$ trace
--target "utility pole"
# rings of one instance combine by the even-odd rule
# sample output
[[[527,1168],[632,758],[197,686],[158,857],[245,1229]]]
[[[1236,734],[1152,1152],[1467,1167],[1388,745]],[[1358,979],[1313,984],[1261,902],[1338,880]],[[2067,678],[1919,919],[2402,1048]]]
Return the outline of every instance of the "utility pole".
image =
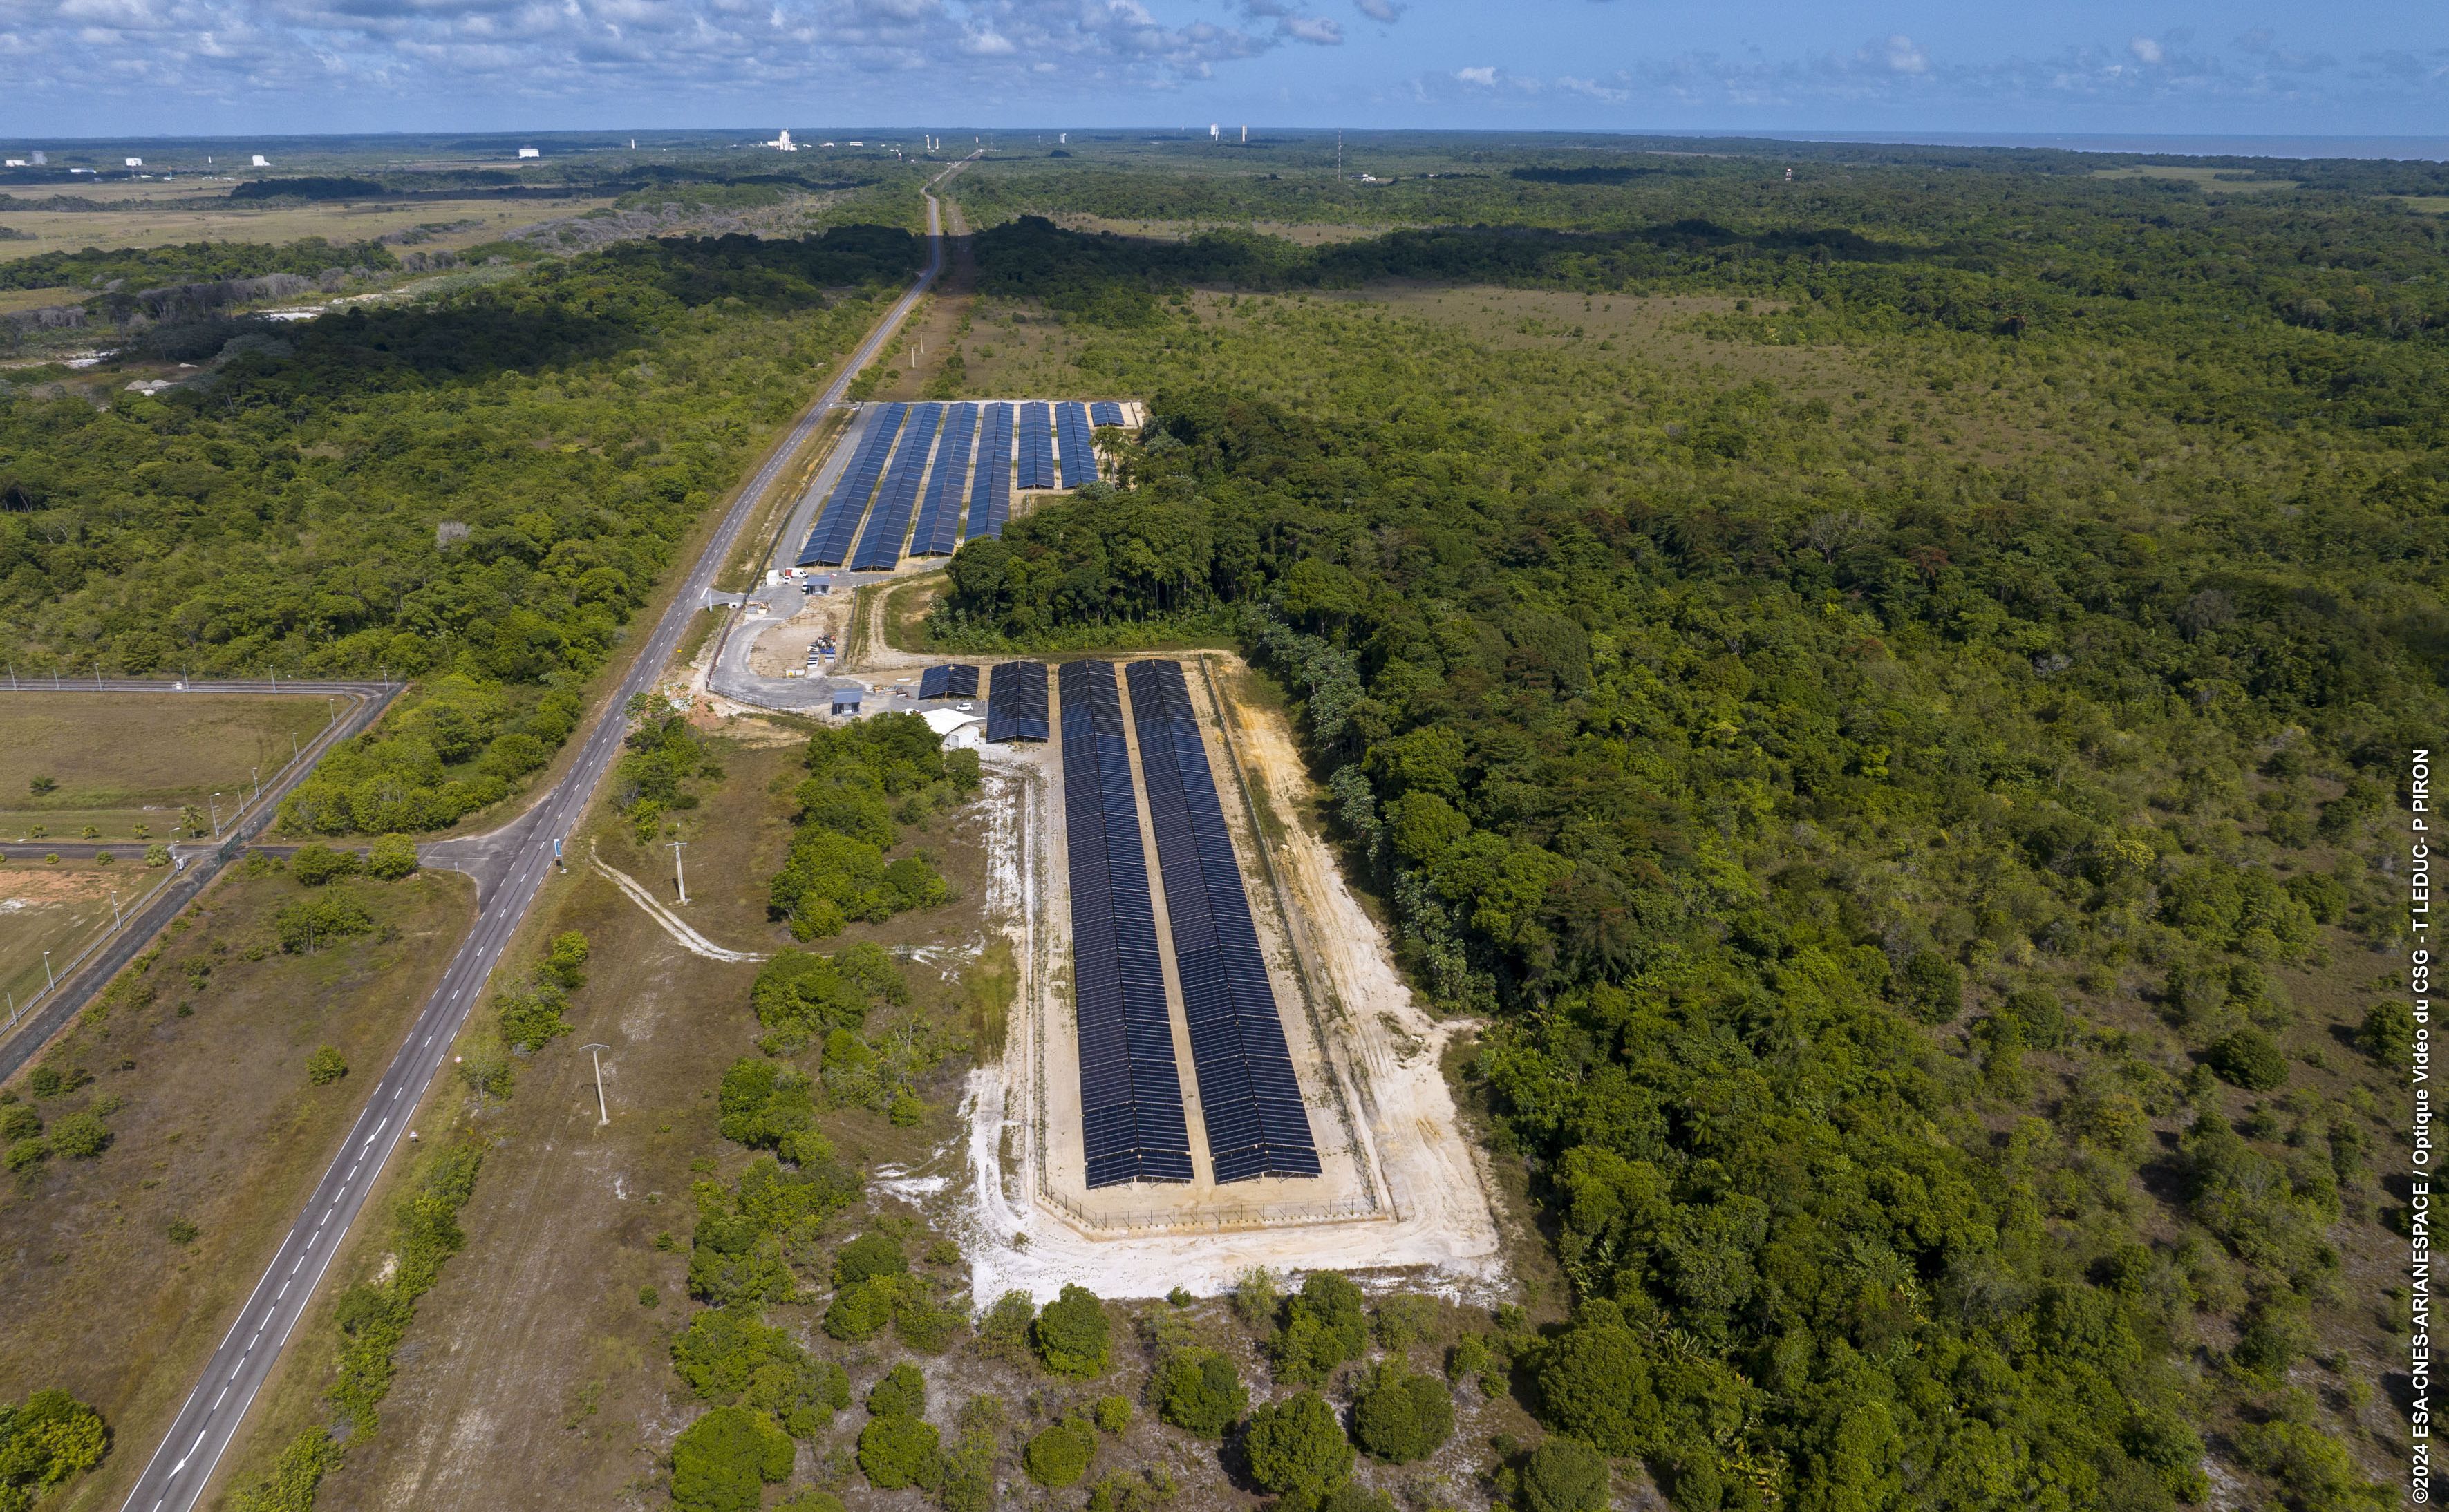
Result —
[[[299,732],[293,729],[293,763],[299,757]]]
[[[218,806],[217,801],[220,794],[216,793],[211,795],[210,805],[211,809],[216,841],[220,840],[221,834],[220,822],[218,818]]]
[[[260,802],[260,765],[251,767],[251,775],[254,791],[250,802]]]
[[[45,950],[44,955],[48,985],[47,991],[54,991],[56,987],[56,978],[51,969],[50,961],[50,950]]]
[[[686,842],[676,840],[669,844],[675,854],[675,872],[680,903],[685,907],[687,901],[681,852],[685,849]]]
[[[596,1088],[599,1100],[599,1127],[608,1125],[608,1108],[606,1102],[601,1075],[600,1052],[609,1045],[598,1043],[591,1043],[581,1047],[589,1051],[593,1061]]]
[[[120,906],[114,887],[111,891],[111,896],[114,911],[114,931],[124,925],[124,920],[121,914]]]

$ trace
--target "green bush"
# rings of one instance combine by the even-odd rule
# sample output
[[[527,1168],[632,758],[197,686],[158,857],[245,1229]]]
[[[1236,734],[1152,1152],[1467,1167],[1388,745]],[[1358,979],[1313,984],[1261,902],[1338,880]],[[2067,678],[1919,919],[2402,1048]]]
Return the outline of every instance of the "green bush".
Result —
[[[714,1403],[743,1405],[773,1415],[793,1438],[809,1438],[852,1400],[847,1376],[838,1364],[810,1357],[785,1330],[765,1325],[741,1309],[711,1309],[699,1311],[671,1346],[676,1372],[702,1397]]]
[[[2387,1067],[2401,1068],[2407,1063],[2413,1048],[2416,1028],[2411,1005],[2395,998],[2375,1005],[2365,1015],[2360,1027],[2359,1041],[2367,1054]]]
[[[1432,1376],[1408,1370],[1398,1360],[1381,1363],[1362,1383],[1356,1396],[1353,1432],[1361,1448],[1374,1457],[1394,1464],[1408,1464],[1427,1457],[1442,1445],[1454,1428],[1453,1396],[1444,1383]]]
[[[166,846],[158,843],[148,845],[144,854],[145,863],[149,868],[157,869],[169,866],[173,858]]]
[[[1345,1482],[1357,1458],[1331,1407],[1314,1391],[1304,1390],[1252,1411],[1244,1445],[1251,1478],[1262,1489],[1277,1494],[1301,1492],[1322,1493]]]
[[[1179,1349],[1158,1365],[1156,1384],[1161,1420],[1204,1437],[1218,1438],[1247,1410],[1248,1393],[1229,1357],[1212,1349]]]
[[[299,847],[289,862],[289,873],[303,887],[320,887],[337,879],[358,874],[362,869],[361,857],[355,851],[336,850],[319,842],[310,842]]]
[[[4,1158],[0,1158],[0,1163],[5,1163],[6,1169],[12,1173],[23,1171],[49,1157],[52,1152],[48,1141],[39,1137],[21,1139],[10,1144]]]
[[[568,930],[553,936],[544,961],[534,969],[539,982],[548,981],[565,991],[576,991],[586,981],[584,968],[589,957],[589,943],[583,931]]]
[[[378,879],[389,881],[401,880],[418,871],[420,863],[414,839],[409,835],[395,833],[385,834],[375,840],[369,851],[366,863],[366,871]]]
[[[237,1491],[230,1500],[231,1512],[313,1512],[320,1481],[341,1462],[342,1451],[322,1427],[304,1430],[285,1446],[264,1479]]]
[[[1367,1345],[1367,1323],[1362,1293],[1349,1278],[1334,1272],[1316,1272],[1306,1277],[1301,1290],[1286,1301],[1282,1322],[1266,1348],[1279,1378],[1290,1382],[1321,1385],[1338,1366],[1359,1357]]]
[[[541,986],[533,987],[513,986],[495,995],[493,1002],[501,1040],[513,1050],[531,1052],[574,1030],[562,1012],[567,1002],[558,988]]]
[[[347,890],[335,888],[319,895],[298,899],[280,908],[275,915],[274,926],[277,938],[284,953],[312,953],[341,939],[366,934],[375,929],[375,918],[363,902]]]
[[[2064,1007],[2055,994],[2043,988],[2026,987],[2012,992],[2005,1001],[2004,1011],[2020,1027],[2025,1044],[2036,1049],[2054,1049],[2065,1043],[2068,1023]]]
[[[999,1296],[978,1324],[977,1339],[980,1352],[1004,1364],[1018,1366],[1031,1356],[1030,1338],[1037,1309],[1027,1292],[1010,1291]]]
[[[345,1059],[336,1047],[325,1043],[310,1055],[306,1062],[306,1071],[311,1084],[319,1086],[329,1084],[345,1077],[350,1071]]]
[[[900,1240],[892,1234],[879,1231],[870,1231],[851,1240],[837,1254],[832,1273],[836,1287],[847,1287],[879,1275],[900,1275],[908,1273],[909,1265]]]
[[[1086,1512],[1152,1512],[1174,1497],[1178,1489],[1169,1472],[1161,1467],[1141,1472],[1118,1471],[1108,1474],[1090,1489]]]
[[[1092,1413],[1095,1424],[1101,1431],[1119,1435],[1128,1427],[1132,1420],[1132,1405],[1128,1398],[1119,1395],[1106,1395],[1098,1398],[1093,1405]]]
[[[1922,1022],[1936,1024],[1952,1022],[1961,1011],[1963,987],[1961,968],[1941,952],[1926,947],[1914,952],[1904,964],[1894,984],[1901,1003]]]
[[[76,1158],[91,1158],[99,1156],[112,1141],[113,1136],[100,1116],[89,1109],[67,1115],[57,1120],[50,1128],[49,1144],[56,1153]]]
[[[789,1474],[796,1453],[790,1438],[765,1415],[734,1406],[714,1407],[683,1431],[673,1445],[671,1492],[675,1504],[688,1512],[753,1512],[762,1504],[763,1485],[782,1482]]]
[[[1073,1485],[1086,1474],[1098,1444],[1096,1429],[1087,1422],[1068,1417],[1031,1438],[1022,1456],[1026,1473],[1035,1483],[1054,1489]]]
[[[2248,1025],[2227,1035],[2211,1044],[2205,1061],[2221,1080],[2249,1091],[2268,1091],[2285,1084],[2289,1073],[2285,1054],[2267,1034]]]
[[[846,1512],[845,1504],[839,1497],[821,1489],[811,1487],[798,1493],[777,1506],[773,1512]]]
[[[100,1464],[108,1447],[108,1433],[100,1414],[64,1390],[49,1388],[33,1391],[23,1404],[0,1407],[0,1507],[27,1507],[39,1493]]]
[[[1525,1512],[1595,1512],[1609,1503],[1610,1466],[1606,1458],[1588,1445],[1570,1438],[1552,1438],[1539,1445],[1525,1459],[1517,1475]]]
[[[872,1486],[887,1491],[912,1485],[933,1490],[940,1482],[943,1468],[937,1430],[934,1426],[913,1416],[874,1417],[861,1430],[857,1444],[857,1459]]]
[[[0,1140],[15,1140],[39,1135],[43,1129],[43,1121],[34,1108],[25,1103],[12,1103],[0,1107]]]
[[[913,1364],[904,1361],[892,1368],[871,1389],[865,1403],[866,1410],[876,1417],[918,1417],[924,1414],[926,1398],[923,1373]]]
[[[1105,1372],[1109,1360],[1110,1326],[1098,1297],[1083,1287],[1066,1284],[1057,1300],[1048,1305],[1038,1315],[1032,1329],[1032,1341],[1040,1361],[1052,1373],[1081,1379],[1092,1378]]]

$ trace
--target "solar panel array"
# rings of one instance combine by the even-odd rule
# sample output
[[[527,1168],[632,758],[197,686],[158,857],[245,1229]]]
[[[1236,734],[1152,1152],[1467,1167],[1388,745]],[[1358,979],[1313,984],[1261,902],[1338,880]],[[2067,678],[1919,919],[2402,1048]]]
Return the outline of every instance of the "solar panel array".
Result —
[[[1189,1181],[1193,1172],[1117,679],[1111,662],[1072,661],[1061,667],[1062,748],[1087,1185],[1093,1188],[1137,1181]]]
[[[849,558],[855,535],[884,467],[889,450],[909,407],[897,402],[879,407],[796,562],[796,566],[839,565]]]
[[[1060,449],[1061,487],[1074,488],[1098,477],[1098,468],[1086,406],[1078,402],[1066,402],[1056,406],[1055,416]]]
[[[1222,1183],[1265,1176],[1319,1176],[1321,1165],[1240,871],[1180,663],[1166,660],[1131,662],[1127,677],[1205,1129],[1216,1181]]]
[[[877,498],[876,504],[850,565],[853,570],[892,570],[899,561],[944,407],[934,402],[914,406]]]
[[[965,539],[999,537],[1009,519],[1012,488],[1013,407],[1008,403],[984,406],[977,463],[973,486]]]
[[[961,493],[968,477],[978,411],[975,404],[958,404],[948,407],[942,436],[909,545],[911,555],[942,555],[954,552],[961,518]]]
[[[1112,401],[1100,401],[1090,404],[1089,411],[1091,424],[1096,427],[1122,426],[1126,423],[1124,411],[1120,404]]]
[[[1010,661],[994,665],[989,679],[989,708],[983,738],[991,742],[1016,740],[1046,741],[1050,737],[1047,668],[1041,661]]]
[[[1041,401],[1019,406],[1018,487],[1022,489],[1051,489],[1057,487],[1053,436],[1050,424],[1049,406]]]
[[[925,668],[921,673],[918,698],[922,699],[952,698],[958,699],[975,698],[978,690],[978,669],[973,664],[946,664]]]

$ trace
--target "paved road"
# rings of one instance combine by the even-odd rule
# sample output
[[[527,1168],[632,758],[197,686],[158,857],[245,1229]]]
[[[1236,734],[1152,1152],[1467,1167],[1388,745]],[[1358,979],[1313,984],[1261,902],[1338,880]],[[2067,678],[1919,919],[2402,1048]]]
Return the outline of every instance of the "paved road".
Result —
[[[350,707],[314,737],[241,815],[224,815],[231,828],[220,840],[172,846],[180,867],[172,882],[101,947],[64,977],[59,987],[0,1031],[0,1081],[5,1081],[39,1051],[59,1029],[211,882],[220,870],[265,829],[282,800],[333,744],[352,737],[372,723],[400,689],[398,683],[297,681],[277,684],[280,694],[351,699]],[[130,679],[52,679],[10,677],[16,692],[68,699],[183,692],[265,694],[275,686],[266,680],[168,682]],[[0,855],[39,857],[53,852],[108,851],[126,859],[141,860],[144,849],[55,839],[37,843],[0,845]],[[140,870],[131,873],[131,896],[153,885],[155,874]]]
[[[478,881],[479,916],[328,1170],[126,1501],[127,1512],[188,1512],[201,1496],[387,1160],[412,1128],[412,1120],[458,1029],[552,864],[551,840],[570,833],[622,746],[627,699],[652,686],[762,495],[936,277],[944,256],[936,201],[929,194],[930,255],[918,278],[743,488],[591,729],[570,771],[518,820],[489,835],[434,843],[421,852],[432,864],[468,870]]]

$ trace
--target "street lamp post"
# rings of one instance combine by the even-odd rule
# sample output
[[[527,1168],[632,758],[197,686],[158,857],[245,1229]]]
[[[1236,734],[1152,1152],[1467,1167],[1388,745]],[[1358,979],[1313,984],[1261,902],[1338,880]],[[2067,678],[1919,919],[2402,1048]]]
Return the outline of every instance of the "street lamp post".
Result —
[[[589,1051],[594,1066],[595,1084],[599,1100],[599,1127],[608,1125],[608,1108],[606,1102],[601,1074],[600,1051],[610,1046],[600,1043],[591,1043],[581,1047]]]
[[[221,838],[221,829],[218,814],[218,799],[220,794],[216,793],[211,795],[210,804],[216,842]]]
[[[675,872],[680,903],[685,907],[686,903],[685,883],[681,852],[685,849],[686,842],[676,840],[670,843],[675,856]]]
[[[56,978],[51,968],[50,962],[50,950],[45,950],[44,955],[47,976],[47,991],[56,990]]]

